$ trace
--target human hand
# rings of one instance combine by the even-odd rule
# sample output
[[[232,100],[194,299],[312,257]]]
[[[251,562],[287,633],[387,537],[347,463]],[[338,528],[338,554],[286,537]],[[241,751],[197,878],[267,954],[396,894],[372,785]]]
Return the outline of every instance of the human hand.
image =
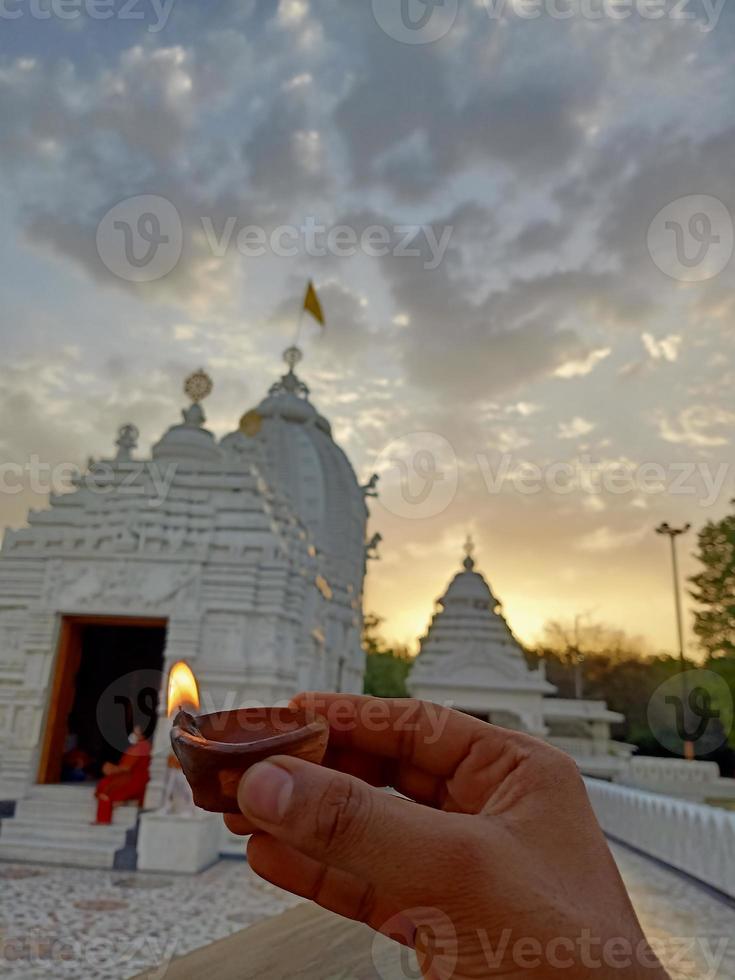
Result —
[[[667,976],[648,946],[572,759],[544,742],[432,704],[331,694],[302,694],[293,703],[324,715],[330,722],[330,744],[324,767],[281,755],[255,766],[242,778],[238,799],[243,814],[224,818],[234,833],[253,834],[246,849],[252,869],[270,882],[414,947],[424,976],[439,980],[502,977],[548,978],[559,973],[572,980],[588,977],[663,980]],[[409,800],[377,789],[392,786]]]

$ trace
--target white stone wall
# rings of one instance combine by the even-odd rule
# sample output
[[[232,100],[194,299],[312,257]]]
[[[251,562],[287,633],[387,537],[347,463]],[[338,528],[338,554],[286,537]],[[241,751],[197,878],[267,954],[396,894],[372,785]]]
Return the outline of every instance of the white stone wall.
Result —
[[[586,784],[593,807],[603,830],[611,836],[652,856],[735,898],[735,813],[714,807],[692,803],[657,794],[611,784],[588,778]]]
[[[182,658],[192,663],[203,693],[223,702],[228,692],[268,703],[292,696],[297,689],[296,650],[311,626],[326,619],[326,602],[313,584],[317,566],[296,518],[275,512],[270,495],[259,487],[247,466],[237,473],[215,467],[181,465],[173,475],[167,498],[156,508],[150,504],[151,487],[143,464],[113,464],[109,492],[98,497],[83,488],[52,501],[49,510],[29,515],[29,527],[6,535],[0,555],[0,799],[20,798],[35,780],[54,671],[61,618],[76,615],[156,618],[167,621],[165,667]],[[163,724],[151,781],[152,797],[161,786],[167,749]]]
[[[258,408],[259,427],[247,436],[239,429],[217,444],[198,403],[183,410],[183,422],[172,426],[153,448],[150,460],[133,458],[134,426],[120,429],[116,458],[93,463],[71,493],[51,496],[47,510],[29,512],[28,527],[6,533],[0,551],[0,799],[18,798],[36,780],[40,745],[49,706],[60,626],[65,616],[120,616],[166,620],[167,626],[164,672],[179,658],[190,662],[199,681],[204,708],[215,709],[245,703],[279,703],[304,688],[361,691],[365,656],[360,644],[367,510],[363,491],[346,456],[333,441],[329,425],[309,402],[307,388],[289,369]],[[168,751],[166,722],[157,731],[149,798],[161,797]],[[290,369],[299,358],[286,357]]]

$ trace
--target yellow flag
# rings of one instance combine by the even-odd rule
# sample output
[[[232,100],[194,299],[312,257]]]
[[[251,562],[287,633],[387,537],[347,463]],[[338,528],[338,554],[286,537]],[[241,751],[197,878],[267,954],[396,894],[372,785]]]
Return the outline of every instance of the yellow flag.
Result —
[[[303,310],[311,314],[323,327],[325,324],[325,320],[320,301],[312,281],[309,280],[305,296]]]

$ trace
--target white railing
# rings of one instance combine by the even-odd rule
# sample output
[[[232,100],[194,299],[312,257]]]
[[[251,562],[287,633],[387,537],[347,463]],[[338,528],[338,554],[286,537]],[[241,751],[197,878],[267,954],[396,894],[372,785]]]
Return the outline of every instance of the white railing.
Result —
[[[585,779],[587,789],[594,809],[601,826],[609,835],[654,857],[735,898],[735,813],[714,807],[692,803],[657,794],[611,784],[595,779]]]

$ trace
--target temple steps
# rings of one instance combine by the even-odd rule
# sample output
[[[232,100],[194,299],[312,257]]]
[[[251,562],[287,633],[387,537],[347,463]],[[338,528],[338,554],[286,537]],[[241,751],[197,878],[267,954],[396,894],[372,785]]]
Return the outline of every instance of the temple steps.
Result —
[[[39,838],[22,842],[3,842],[4,832],[0,836],[0,860],[12,862],[75,866],[91,868],[113,868],[118,847],[103,845],[82,844],[76,845],[68,843],[62,846],[56,841]]]
[[[95,784],[91,783],[51,783],[34,785],[30,789],[27,798],[51,800],[55,803],[62,801],[78,802],[83,799],[90,801],[94,799]]]
[[[31,798],[17,801],[14,819],[19,819],[46,822],[52,816],[54,823],[80,823],[88,825],[94,820],[96,811],[96,803],[94,799],[76,802],[69,801],[53,802]],[[137,816],[137,809],[132,806],[117,806],[113,812],[113,826],[129,828],[135,825]],[[53,807],[53,814],[49,813]]]
[[[117,855],[126,844],[129,833],[135,829],[138,812],[135,806],[120,806],[115,808],[111,825],[103,826],[93,825],[96,809],[93,785],[45,785],[33,787],[26,798],[18,801],[14,816],[0,822],[0,860],[104,868],[114,868]]]
[[[0,835],[0,842],[22,842],[23,840],[51,838],[59,842],[79,843],[80,832],[83,831],[84,841],[121,847],[125,844],[126,828],[113,825],[100,825],[67,821],[60,821],[50,824],[44,821],[20,818],[16,815],[13,819],[4,821]]]

